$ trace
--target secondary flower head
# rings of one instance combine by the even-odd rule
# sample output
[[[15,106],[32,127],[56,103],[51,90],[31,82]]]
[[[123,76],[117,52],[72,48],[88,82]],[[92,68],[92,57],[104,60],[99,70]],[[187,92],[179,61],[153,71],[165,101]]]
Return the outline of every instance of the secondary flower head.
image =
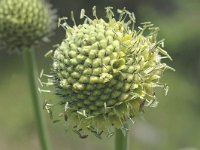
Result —
[[[0,49],[5,49],[9,51],[12,51],[19,50],[24,47],[29,47],[33,45],[38,41],[39,41],[49,34],[53,27],[52,24],[53,24],[52,20],[54,20],[54,12],[50,10],[50,6],[42,0],[1,0],[0,3]]]
[[[60,23],[64,28],[66,32],[66,38],[58,46],[54,51],[50,51],[47,55],[52,54],[53,62],[48,85],[52,83],[55,87],[55,93],[60,96],[62,108],[61,111],[69,124],[77,132],[84,129],[89,130],[99,136],[102,132],[109,133],[112,127],[124,129],[124,123],[128,120],[132,120],[139,112],[143,111],[144,106],[152,106],[156,104],[156,96],[154,90],[155,87],[167,87],[159,82],[160,78],[166,68],[170,68],[165,63],[161,63],[161,58],[170,58],[166,51],[162,50],[163,41],[156,41],[158,29],[148,22],[143,24],[137,32],[134,27],[135,21],[134,14],[125,9],[117,11],[119,15],[119,20],[114,19],[114,14],[111,7],[106,7],[106,15],[107,19],[101,19],[96,16],[96,10],[94,6],[93,10],[94,20],[87,17],[84,10],[81,11],[81,18],[84,18],[84,24],[76,25],[72,12],[72,21],[75,23],[73,27],[69,26],[65,20],[61,19]],[[50,112],[52,105],[48,104],[46,108]],[[147,30],[145,36],[143,33]]]

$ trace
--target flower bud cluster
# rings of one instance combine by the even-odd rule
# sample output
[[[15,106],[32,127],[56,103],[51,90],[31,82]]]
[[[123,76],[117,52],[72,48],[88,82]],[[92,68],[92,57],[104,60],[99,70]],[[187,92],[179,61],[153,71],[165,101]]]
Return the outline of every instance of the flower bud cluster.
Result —
[[[92,20],[86,16],[83,24],[71,27],[65,22],[61,25],[66,29],[66,37],[53,53],[52,78],[54,85],[56,88],[56,94],[62,96],[62,104],[64,104],[63,111],[71,125],[84,129],[88,129],[93,132],[94,130],[98,133],[98,131],[109,131],[109,127],[123,128],[123,125],[129,118],[130,120],[145,108],[143,107],[155,104],[155,97],[154,87],[166,87],[159,82],[159,80],[165,68],[169,68],[165,63],[161,63],[161,59],[165,57],[171,58],[161,47],[162,41],[157,42],[156,39],[158,28],[154,28],[151,23],[144,23],[138,32],[134,28],[134,15],[126,10],[118,10],[119,15],[121,16],[119,20],[113,19],[113,12],[109,6],[106,10],[108,21],[96,17],[96,10],[93,8],[95,19]],[[144,36],[143,33],[145,30],[149,30],[150,34]],[[126,16],[129,16],[129,21],[125,22]],[[83,13],[81,16],[85,16]]]
[[[13,51],[21,49],[23,47],[29,47],[31,46],[43,38],[51,31],[52,27],[52,19],[54,19],[53,12],[51,12],[49,5],[43,2],[45,1],[41,0],[1,0],[0,3],[0,47],[9,51]]]

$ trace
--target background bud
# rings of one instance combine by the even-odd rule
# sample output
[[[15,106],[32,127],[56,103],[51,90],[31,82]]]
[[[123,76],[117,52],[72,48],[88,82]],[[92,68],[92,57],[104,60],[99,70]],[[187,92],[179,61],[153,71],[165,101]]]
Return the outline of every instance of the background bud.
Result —
[[[0,49],[5,49],[10,51],[19,50],[24,47],[29,47],[33,45],[38,41],[42,39],[50,33],[53,27],[53,21],[55,17],[54,12],[50,10],[50,6],[42,0],[1,0],[0,3]]]

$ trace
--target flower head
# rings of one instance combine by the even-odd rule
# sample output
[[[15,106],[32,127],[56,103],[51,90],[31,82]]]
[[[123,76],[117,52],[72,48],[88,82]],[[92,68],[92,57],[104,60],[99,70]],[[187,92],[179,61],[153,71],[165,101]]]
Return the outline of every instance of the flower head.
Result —
[[[0,3],[0,47],[1,49],[5,49],[9,51],[12,51],[19,50],[24,47],[30,47],[42,39],[50,33],[53,27],[52,24],[53,19],[54,21],[54,12],[50,10],[50,6],[42,0],[1,0]]]
[[[156,104],[156,96],[154,90],[157,87],[167,87],[159,82],[160,78],[166,68],[170,68],[165,63],[161,63],[161,59],[171,57],[161,48],[164,41],[157,41],[156,39],[158,28],[154,27],[150,22],[144,23],[137,32],[134,27],[135,21],[134,14],[125,9],[117,11],[119,15],[119,20],[114,19],[114,14],[111,7],[106,7],[106,12],[107,20],[101,19],[96,16],[96,10],[94,6],[93,10],[94,20],[87,17],[84,10],[81,11],[81,18],[85,18],[83,24],[77,25],[72,14],[72,19],[74,22],[74,26],[70,27],[65,20],[61,19],[60,23],[64,28],[66,32],[66,37],[56,49],[46,55],[52,54],[53,63],[50,76],[48,76],[49,80],[55,87],[55,93],[61,97],[61,105],[63,105],[61,110],[72,128],[84,129],[89,130],[98,135],[103,132],[108,133],[112,127],[123,129],[123,124],[128,120],[132,120],[139,112],[143,111],[145,106],[152,106]],[[148,34],[144,35],[145,30]]]

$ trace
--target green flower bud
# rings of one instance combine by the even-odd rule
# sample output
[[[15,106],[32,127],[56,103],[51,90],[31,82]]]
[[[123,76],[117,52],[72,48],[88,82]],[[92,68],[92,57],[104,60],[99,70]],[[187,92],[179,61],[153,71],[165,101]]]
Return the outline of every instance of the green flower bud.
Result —
[[[30,47],[36,43],[37,42],[43,39],[45,40],[45,37],[50,33],[54,26],[53,21],[55,18],[54,11],[50,10],[50,6],[42,0],[1,0],[0,3],[0,49],[5,49],[9,51],[14,51],[19,50],[24,47]]]
[[[162,58],[171,58],[162,48],[163,41],[157,41],[156,38],[158,29],[148,22],[142,24],[142,25],[137,32],[134,27],[135,21],[134,14],[129,12],[125,9],[117,11],[120,17],[119,20],[115,20],[111,7],[106,7],[106,15],[109,20],[98,19],[95,13],[96,11],[94,6],[94,15],[95,19],[91,19],[84,15],[84,10],[81,11],[81,18],[85,17],[84,23],[77,26],[76,23],[72,28],[65,22],[61,24],[66,31],[66,37],[60,45],[56,48],[52,57],[53,59],[52,74],[49,78],[53,80],[53,85],[57,88],[56,93],[64,99],[62,101],[66,108],[62,110],[68,117],[68,121],[71,126],[75,128],[87,129],[98,135],[100,131],[109,132],[112,127],[121,128],[123,129],[123,125],[128,119],[132,120],[139,112],[143,111],[145,106],[153,106],[156,104],[155,87],[165,88],[165,84],[161,84],[159,80],[165,69],[170,68],[165,64],[161,62]],[[147,30],[147,34],[142,34]],[[65,63],[67,59],[70,63]],[[75,23],[73,15],[72,19]],[[129,20],[125,18],[129,16]]]

